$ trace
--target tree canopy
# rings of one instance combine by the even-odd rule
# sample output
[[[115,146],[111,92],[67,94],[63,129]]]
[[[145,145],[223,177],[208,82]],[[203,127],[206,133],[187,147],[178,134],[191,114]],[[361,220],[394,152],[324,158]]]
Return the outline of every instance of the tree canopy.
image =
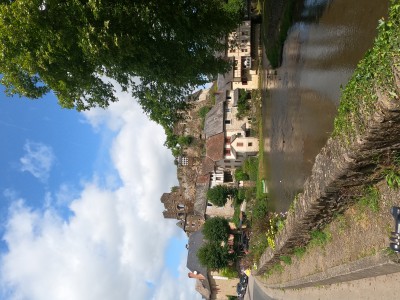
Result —
[[[227,241],[228,239],[229,234],[230,230],[229,224],[227,220],[221,217],[213,217],[215,218],[207,219],[203,226],[203,230],[202,231],[204,235],[204,237],[210,241],[220,242],[223,241]]]
[[[184,97],[196,86],[208,81],[209,77],[228,69],[229,63],[215,53],[224,50],[225,45],[222,37],[237,26],[240,19],[242,0],[174,0],[164,1],[142,0],[105,0],[99,1],[65,0],[21,0],[17,1],[0,1],[0,64],[1,82],[6,88],[6,93],[10,95],[16,94],[37,100],[52,89],[63,107],[85,110],[95,107],[106,107],[112,102],[117,101],[112,83],[103,80],[108,77],[120,84],[125,91],[129,90],[138,98],[146,113],[154,120],[165,126],[170,126],[171,122],[180,117],[176,112],[185,108]]]
[[[227,201],[227,197],[230,195],[234,195],[236,191],[236,189],[227,187],[228,186],[221,185],[217,185],[207,191],[207,199],[212,203],[217,206],[221,207],[225,205]]]
[[[198,251],[197,254],[199,261],[203,266],[212,270],[218,270],[228,266],[230,257],[228,251],[227,247],[224,247],[219,244],[220,243],[214,242],[205,243]]]

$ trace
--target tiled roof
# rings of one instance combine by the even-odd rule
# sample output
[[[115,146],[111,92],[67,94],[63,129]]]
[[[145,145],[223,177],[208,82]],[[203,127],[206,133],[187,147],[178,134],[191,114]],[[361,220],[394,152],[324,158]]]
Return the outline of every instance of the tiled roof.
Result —
[[[207,157],[205,157],[202,164],[201,173],[204,175],[209,174],[209,173],[214,171],[215,167],[215,163],[211,158]]]
[[[218,134],[211,137],[207,139],[206,144],[206,156],[208,157],[215,162],[216,162],[224,158],[224,145],[225,141],[224,132],[222,132]]]
[[[210,176],[209,172],[202,173],[205,175],[202,175],[198,176],[196,181],[196,185],[208,185],[210,181]],[[211,162],[213,163],[212,160]]]

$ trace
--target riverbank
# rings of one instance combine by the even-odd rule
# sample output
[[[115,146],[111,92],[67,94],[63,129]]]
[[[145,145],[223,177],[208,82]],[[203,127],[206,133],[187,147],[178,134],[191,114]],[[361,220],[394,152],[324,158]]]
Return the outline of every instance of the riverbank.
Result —
[[[275,248],[267,250],[257,270],[257,274],[265,274],[264,279],[269,284],[291,280],[296,276],[305,276],[321,272],[338,265],[364,257],[376,255],[388,246],[389,235],[393,225],[393,219],[389,213],[391,205],[400,205],[398,189],[400,145],[397,133],[400,129],[400,108],[398,94],[400,90],[399,72],[398,68],[399,54],[400,8],[399,1],[393,1],[389,21],[380,23],[379,33],[373,49],[360,64],[344,93],[339,111],[338,121],[335,121],[335,133],[318,156],[311,175],[305,186],[305,192],[298,196],[291,210],[285,227],[274,242]]]

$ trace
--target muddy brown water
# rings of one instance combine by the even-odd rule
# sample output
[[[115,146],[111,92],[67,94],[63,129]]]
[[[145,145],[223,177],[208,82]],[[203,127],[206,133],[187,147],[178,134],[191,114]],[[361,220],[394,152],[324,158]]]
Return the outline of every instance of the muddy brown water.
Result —
[[[373,43],[379,18],[386,17],[389,1],[383,0],[306,0],[298,21],[291,28],[284,46],[282,64],[275,76],[267,76],[266,70],[264,86],[269,88],[269,97],[263,97],[263,124],[265,140],[266,175],[271,207],[277,211],[286,211],[296,194],[302,191],[305,180],[310,174],[316,156],[326,142],[333,129],[333,121],[336,114],[341,92],[341,86],[345,86],[356,66]]]

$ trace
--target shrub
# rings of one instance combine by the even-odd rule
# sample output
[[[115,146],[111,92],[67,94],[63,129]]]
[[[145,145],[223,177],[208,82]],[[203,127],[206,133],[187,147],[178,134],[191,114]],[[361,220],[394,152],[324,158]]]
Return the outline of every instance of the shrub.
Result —
[[[221,207],[225,205],[227,201],[227,197],[230,195],[234,194],[236,191],[236,189],[233,189],[226,186],[221,185],[217,185],[207,191],[207,199],[212,203],[217,206]]]
[[[227,247],[222,247],[219,243],[215,242],[209,242],[200,247],[197,253],[197,258],[198,256],[199,261],[203,266],[212,270],[218,270],[227,267],[229,262],[229,256]]]
[[[215,218],[207,219],[205,223],[204,222],[203,231],[204,237],[210,241],[220,242],[221,241],[227,241],[228,239],[229,234],[230,230],[229,224],[227,220],[221,217],[213,217]]]
[[[236,181],[240,181],[249,180],[249,176],[248,174],[244,172],[242,168],[237,168],[235,171],[235,172],[234,176]]]

